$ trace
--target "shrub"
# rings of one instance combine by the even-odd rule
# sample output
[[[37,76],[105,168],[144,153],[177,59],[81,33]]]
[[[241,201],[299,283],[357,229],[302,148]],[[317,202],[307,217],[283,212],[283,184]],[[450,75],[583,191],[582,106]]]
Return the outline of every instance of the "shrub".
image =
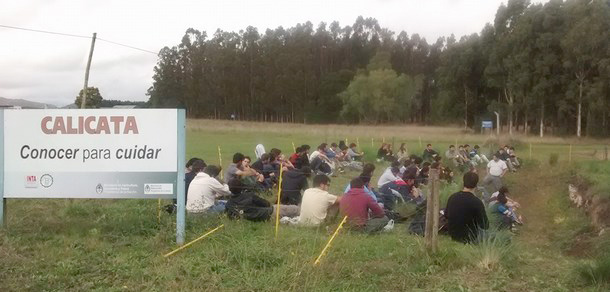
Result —
[[[559,155],[556,153],[551,153],[549,159],[549,163],[552,167],[553,166],[557,164],[559,159]]]

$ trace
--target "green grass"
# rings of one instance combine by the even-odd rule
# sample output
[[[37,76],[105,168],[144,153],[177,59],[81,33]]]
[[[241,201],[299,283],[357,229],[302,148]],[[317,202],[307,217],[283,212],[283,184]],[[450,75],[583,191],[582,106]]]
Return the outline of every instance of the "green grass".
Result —
[[[603,196],[610,197],[610,180],[608,179],[610,176],[610,162],[606,161],[583,161],[579,163],[579,167],[576,172],[591,182],[592,186],[595,194]]]
[[[493,239],[478,246],[467,246],[453,242],[444,236],[440,238],[438,254],[429,254],[425,250],[422,238],[407,233],[405,224],[397,224],[393,232],[372,236],[342,231],[319,267],[312,264],[338,222],[327,227],[307,228],[281,225],[279,238],[274,240],[274,224],[231,221],[225,218],[203,217],[187,217],[187,240],[191,240],[220,224],[226,225],[207,238],[167,259],[161,256],[175,248],[175,218],[165,213],[157,224],[157,200],[8,200],[6,228],[0,229],[0,291],[79,291],[86,290],[109,291],[225,290],[234,291],[347,291],[406,290],[440,291],[539,290],[568,291],[605,288],[604,284],[592,284],[573,269],[584,261],[562,255],[574,231],[587,229],[586,217],[572,209],[558,193],[566,187],[554,181],[563,177],[561,171],[544,173],[550,152],[566,154],[565,145],[535,144],[532,159],[538,159],[544,168],[534,165],[508,180],[516,190],[529,191],[528,196],[536,196],[538,187],[518,186],[520,179],[548,177],[546,193],[553,196],[551,202],[531,202],[545,213],[530,220],[546,220],[559,213],[567,219],[550,227],[549,235],[527,230],[510,242]],[[267,149],[277,147],[290,154],[293,143],[315,146],[323,141],[333,142],[347,137],[351,141],[359,140],[368,161],[372,159],[378,145],[371,146],[370,137],[358,136],[359,128],[350,128],[345,132],[329,129],[325,133],[299,129],[274,132],[265,128],[244,129],[200,126],[189,130],[187,137],[187,156],[201,157],[209,164],[218,164],[218,145],[222,152],[222,164],[226,167],[235,151],[254,156],[254,146],[262,142]],[[417,134],[396,132],[395,145],[406,141],[410,152],[418,154],[422,151]],[[453,136],[422,135],[423,145],[431,141],[440,152],[449,144],[455,144]],[[340,194],[347,182],[358,173],[350,172],[333,179],[331,193]],[[460,189],[460,184],[442,186],[442,207],[450,194]],[[483,145],[486,138],[464,134],[462,143]],[[523,157],[528,156],[528,143],[523,143],[517,150]],[[578,151],[586,152],[598,146],[579,145]],[[373,183],[386,166],[378,163]],[[567,162],[562,155],[559,164]]]

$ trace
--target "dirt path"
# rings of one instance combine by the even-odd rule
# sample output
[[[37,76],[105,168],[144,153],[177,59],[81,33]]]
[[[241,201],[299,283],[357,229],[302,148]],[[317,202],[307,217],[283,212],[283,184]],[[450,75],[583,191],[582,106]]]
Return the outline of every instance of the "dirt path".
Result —
[[[512,198],[522,204],[519,213],[523,215],[525,224],[519,228],[519,232],[514,241],[519,252],[520,272],[517,277],[532,279],[533,275],[538,275],[539,279],[534,279],[551,287],[555,287],[562,290],[574,284],[575,279],[573,269],[575,259],[564,254],[559,244],[553,243],[553,233],[565,217],[557,208],[556,201],[565,187],[560,176],[557,172],[547,171],[538,167],[529,169],[524,169],[517,173],[511,174],[507,181]]]

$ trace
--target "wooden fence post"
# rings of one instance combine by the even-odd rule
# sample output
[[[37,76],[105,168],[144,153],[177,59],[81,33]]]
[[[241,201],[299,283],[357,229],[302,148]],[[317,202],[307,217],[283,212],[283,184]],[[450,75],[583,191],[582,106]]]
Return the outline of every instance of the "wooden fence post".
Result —
[[[440,195],[439,173],[439,169],[431,169],[429,175],[429,188],[430,192],[427,198],[426,220],[425,233],[425,237],[426,249],[430,252],[435,253],[438,249],[438,238],[439,216]]]

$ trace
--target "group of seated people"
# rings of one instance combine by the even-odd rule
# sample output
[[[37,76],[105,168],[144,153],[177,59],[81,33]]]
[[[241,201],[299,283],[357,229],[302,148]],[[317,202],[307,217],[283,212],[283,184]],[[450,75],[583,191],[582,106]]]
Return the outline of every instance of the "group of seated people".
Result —
[[[413,204],[418,207],[425,206],[425,195],[420,186],[427,184],[430,169],[439,169],[441,179],[452,179],[452,172],[444,178],[441,158],[429,143],[422,156],[429,160],[414,155],[406,156],[406,147],[402,145],[396,155],[392,154],[391,147],[386,144],[381,147],[382,160],[391,162],[383,171],[374,186],[371,182],[376,166],[371,163],[362,163],[362,154],[353,143],[348,147],[341,141],[339,145],[322,143],[309,155],[310,146],[302,145],[287,159],[276,147],[265,153],[263,145],[257,145],[255,153],[259,157],[252,165],[250,158],[241,153],[235,153],[224,175],[225,182],[218,177],[222,170],[220,166],[208,165],[197,157],[187,162],[186,179],[186,210],[192,214],[213,214],[226,213],[230,219],[244,219],[252,221],[267,221],[276,216],[293,218],[296,223],[309,226],[319,225],[340,213],[348,217],[348,227],[368,233],[374,233],[383,230],[391,219],[396,220],[401,219],[395,209],[399,203]],[[477,213],[484,202],[476,196],[476,204],[468,194],[458,195],[454,194],[447,204],[444,215],[449,221],[448,228],[454,232],[461,229],[451,225],[462,224],[462,229],[469,224],[475,221],[480,228],[487,226],[487,217]],[[492,211],[506,217],[501,223],[510,227],[521,223],[521,218],[515,214],[518,203],[509,199],[507,187],[501,187],[486,200]],[[346,168],[362,171],[345,188],[342,197],[328,193],[331,183],[331,175]],[[476,171],[468,171],[464,176],[464,192],[473,194],[479,177]],[[270,189],[281,185],[279,206],[260,196],[262,191]],[[477,205],[467,210],[457,211],[455,201],[463,204]],[[473,218],[459,218],[459,213],[468,211]],[[309,188],[309,179],[312,175],[313,186]],[[490,163],[499,159],[498,154],[494,154],[494,159]]]

